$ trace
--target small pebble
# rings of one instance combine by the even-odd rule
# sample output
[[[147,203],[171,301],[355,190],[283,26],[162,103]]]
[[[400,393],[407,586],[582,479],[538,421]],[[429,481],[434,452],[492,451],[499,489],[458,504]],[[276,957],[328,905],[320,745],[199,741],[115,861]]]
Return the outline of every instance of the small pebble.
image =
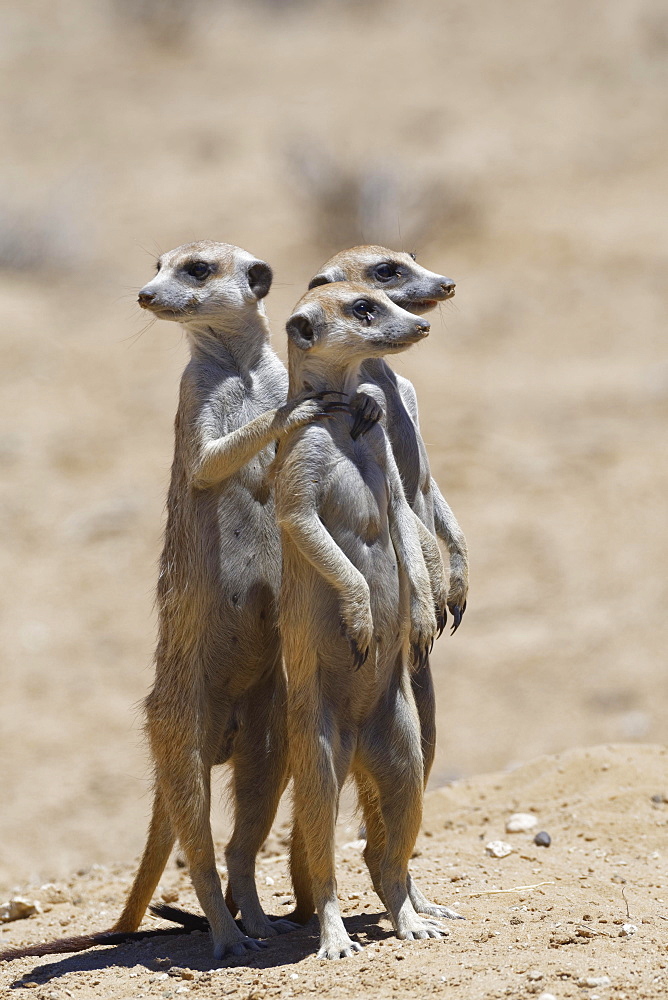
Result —
[[[6,903],[0,904],[0,923],[23,919],[42,912],[40,904],[36,901],[31,901],[21,897],[15,897]]]
[[[630,937],[637,933],[638,929],[636,925],[629,923],[623,924],[619,934],[620,937]]]
[[[161,894],[161,899],[166,903],[171,903],[179,901],[179,893],[178,889],[172,888],[163,890]]]
[[[68,895],[64,888],[53,883],[47,883],[41,886],[40,890],[43,894],[44,902],[51,904],[56,904],[66,902],[68,901]]]
[[[591,976],[582,978],[577,981],[577,985],[581,987],[594,988],[605,988],[611,986],[611,979],[607,976]]]
[[[156,957],[151,964],[154,969],[166,969],[171,967],[172,963],[171,958],[167,957]]]
[[[269,886],[273,886],[275,884],[275,880],[270,876],[266,876],[265,879],[265,884]]]
[[[539,971],[530,971],[527,977],[529,981],[534,982],[540,981],[543,977],[543,973]]]
[[[537,846],[548,847],[551,845],[551,838],[549,834],[545,831],[541,831],[535,835],[533,843]]]
[[[182,967],[172,966],[168,971],[168,975],[172,977],[177,977],[186,980],[194,980],[195,976],[194,972],[192,970]]]
[[[556,998],[554,994],[547,992],[543,992],[538,996],[538,1000],[556,1000]]]
[[[487,844],[485,848],[486,854],[492,857],[499,858],[503,858],[509,855],[513,852],[512,846],[502,841],[492,841]]]
[[[664,793],[659,793],[651,796],[651,800],[653,803],[658,804],[668,803],[668,794]]]
[[[535,828],[537,824],[537,819],[533,814],[525,813],[515,813],[508,818],[505,825],[505,829],[507,833],[527,832]]]

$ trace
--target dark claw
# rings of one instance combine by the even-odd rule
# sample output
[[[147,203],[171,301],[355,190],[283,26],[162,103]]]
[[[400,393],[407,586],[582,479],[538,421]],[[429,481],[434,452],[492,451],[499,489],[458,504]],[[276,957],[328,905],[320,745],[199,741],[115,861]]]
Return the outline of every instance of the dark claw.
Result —
[[[420,670],[424,668],[428,659],[428,652],[426,647],[422,647],[418,642],[412,645],[411,653],[411,657],[415,666]]]
[[[355,671],[359,670],[367,659],[369,654],[369,647],[363,652],[354,640],[349,640],[351,649],[353,656],[353,666]]]
[[[349,412],[349,406],[343,401],[338,400],[334,401],[328,401],[323,403],[322,410],[324,412]]]
[[[453,618],[453,623],[450,634],[453,635],[456,631],[460,624],[462,619],[463,611],[465,608],[465,604],[463,609],[461,609],[457,606],[451,607],[451,611]]]
[[[444,608],[436,606],[437,632],[437,638],[441,636],[446,626],[447,622],[447,610]]]
[[[361,434],[365,432],[366,428],[364,426],[365,421],[361,413],[357,412],[355,418],[351,432],[351,436],[353,440],[356,440]]]
[[[351,437],[355,440],[360,436],[367,433],[377,422],[376,420],[360,415],[358,415],[355,420],[351,433]]]

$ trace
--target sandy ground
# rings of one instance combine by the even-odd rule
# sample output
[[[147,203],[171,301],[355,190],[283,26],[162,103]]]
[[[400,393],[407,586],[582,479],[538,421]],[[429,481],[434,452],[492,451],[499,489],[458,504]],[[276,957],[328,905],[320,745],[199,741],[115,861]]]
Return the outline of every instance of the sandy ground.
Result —
[[[151,792],[139,707],[151,681],[155,623],[152,604],[178,383],[187,351],[177,327],[160,322],[147,329],[134,300],[152,272],[154,253],[202,236],[236,243],[271,261],[276,275],[268,306],[278,352],[283,352],[283,320],[320,264],[339,247],[374,239],[405,247],[458,282],[456,299],[434,317],[431,337],[397,364],[416,384],[432,469],[467,534],[471,556],[470,606],[458,635],[440,639],[433,656],[439,708],[439,738],[432,787],[579,746],[628,742],[639,747],[615,751],[606,775],[576,751],[578,814],[601,826],[601,842],[578,839],[550,764],[534,797],[514,788],[523,767],[502,779],[489,826],[499,833],[506,804],[535,805],[556,841],[532,863],[516,854],[485,874],[473,806],[488,779],[473,779],[428,799],[428,818],[445,803],[465,829],[434,826],[416,861],[440,898],[455,853],[462,899],[490,878],[505,886],[540,880],[554,869],[562,880],[517,904],[539,909],[512,912],[505,897],[470,899],[466,913],[481,922],[452,925],[447,944],[400,948],[377,943],[397,990],[412,975],[481,985],[484,965],[512,991],[526,990],[527,973],[538,968],[552,992],[577,991],[572,976],[560,984],[548,969],[597,975],[604,965],[628,996],[632,962],[653,950],[664,924],[650,906],[650,856],[663,812],[646,798],[666,787],[665,760],[639,744],[665,742],[668,711],[667,355],[668,21],[660,0],[520,0],[512,5],[416,0],[409,19],[402,3],[213,3],[29,0],[3,10],[1,27],[0,186],[0,728],[0,899],[27,883],[68,880],[72,870],[91,869],[74,882],[95,927],[114,914],[144,837]],[[628,894],[633,919],[652,918],[630,941],[618,940],[610,922],[623,916],[617,885],[597,880],[615,865],[595,857],[599,848],[640,867]],[[586,912],[613,934],[547,950],[555,922],[580,921]],[[310,960],[311,937],[280,945],[321,983],[331,974]],[[66,903],[46,914],[57,926],[85,912]],[[570,877],[581,847],[594,870],[583,883]],[[284,987],[271,948],[262,982]],[[342,864],[344,894],[357,889],[352,859]],[[217,800],[213,819],[222,840],[229,810]],[[603,810],[615,784],[639,785]],[[352,900],[362,937],[377,929]],[[44,917],[1,935],[33,936]],[[524,968],[527,939],[543,949]],[[231,973],[252,994],[252,974]],[[640,976],[647,996],[652,990],[649,964]],[[364,989],[378,985],[370,962]],[[229,989],[227,972],[209,988]]]
[[[350,959],[330,963],[316,958],[317,923],[270,942],[266,950],[247,959],[233,959],[216,966],[210,958],[208,936],[201,932],[96,949],[82,954],[26,959],[0,966],[0,983],[22,995],[49,1000],[70,996],[115,998],[180,996],[261,998],[317,995],[329,997],[454,996],[473,999],[551,995],[561,998],[632,1000],[664,997],[668,988],[668,886],[666,864],[668,750],[651,745],[610,745],[540,758],[513,771],[463,780],[426,795],[423,828],[410,867],[429,898],[456,908],[467,920],[448,922],[443,941],[400,942],[393,933],[364,868],[355,826],[342,824],[338,855],[339,895],[346,925],[364,950]],[[49,887],[25,887],[24,896],[42,901],[44,913],[2,927],[0,947],[104,928],[118,909],[132,872],[128,865],[94,866]],[[293,903],[279,828],[264,849],[257,869],[262,898],[269,912],[285,914]],[[517,810],[536,814],[537,827],[551,833],[551,847],[535,847],[531,833],[505,834],[505,821]],[[186,872],[171,862],[160,886],[165,897],[196,908]],[[486,856],[485,845],[497,838],[510,843],[514,852],[501,860]]]

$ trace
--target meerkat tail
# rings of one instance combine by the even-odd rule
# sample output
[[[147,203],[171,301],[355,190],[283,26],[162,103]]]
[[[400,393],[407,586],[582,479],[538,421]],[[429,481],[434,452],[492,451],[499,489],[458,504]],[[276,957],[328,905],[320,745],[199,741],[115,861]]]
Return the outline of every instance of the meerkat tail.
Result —
[[[163,903],[156,903],[149,907],[150,912],[155,916],[172,922],[178,924],[189,932],[197,930],[209,930],[209,921],[205,916],[192,913],[189,911]]]
[[[187,934],[195,930],[208,930],[208,920],[183,911],[183,915],[189,917],[190,921],[179,921],[179,927],[154,928],[143,931],[125,932],[106,931],[93,934],[79,935],[36,944],[4,949],[0,953],[0,962],[29,957],[39,957],[51,954],[73,953],[99,946],[114,945],[149,938]]]

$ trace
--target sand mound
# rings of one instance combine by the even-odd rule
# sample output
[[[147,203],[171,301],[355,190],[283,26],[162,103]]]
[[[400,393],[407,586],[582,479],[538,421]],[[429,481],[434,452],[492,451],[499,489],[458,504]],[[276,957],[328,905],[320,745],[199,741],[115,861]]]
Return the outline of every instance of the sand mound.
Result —
[[[411,867],[423,890],[436,901],[454,906],[468,919],[449,923],[444,941],[399,942],[393,934],[363,867],[359,843],[340,838],[338,866],[340,899],[347,922],[365,948],[359,956],[339,963],[323,963],[314,958],[317,924],[273,942],[257,956],[212,968],[206,935],[198,933],[95,950],[87,953],[6,963],[0,971],[0,985],[34,990],[31,996],[53,998],[68,995],[114,998],[133,996],[237,996],[249,999],[317,994],[329,997],[428,995],[489,998],[550,993],[557,997],[661,997],[668,987],[668,916],[665,857],[668,810],[668,751],[656,746],[610,745],[542,757],[509,773],[487,775],[449,785],[426,796],[423,830]],[[57,886],[24,888],[22,896],[41,902],[43,913],[2,926],[3,946],[106,928],[112,922],[132,874],[130,865],[83,871]],[[267,843],[258,866],[258,881],[269,912],[287,912],[291,904],[285,854],[278,853],[282,830]],[[186,871],[171,863],[159,889],[165,897],[195,907]],[[505,822],[514,812],[534,814],[538,824],[528,833],[506,833]],[[486,855],[485,846],[496,839],[507,842],[514,850],[502,860]],[[549,832],[552,842],[548,849],[533,844],[535,831]]]

